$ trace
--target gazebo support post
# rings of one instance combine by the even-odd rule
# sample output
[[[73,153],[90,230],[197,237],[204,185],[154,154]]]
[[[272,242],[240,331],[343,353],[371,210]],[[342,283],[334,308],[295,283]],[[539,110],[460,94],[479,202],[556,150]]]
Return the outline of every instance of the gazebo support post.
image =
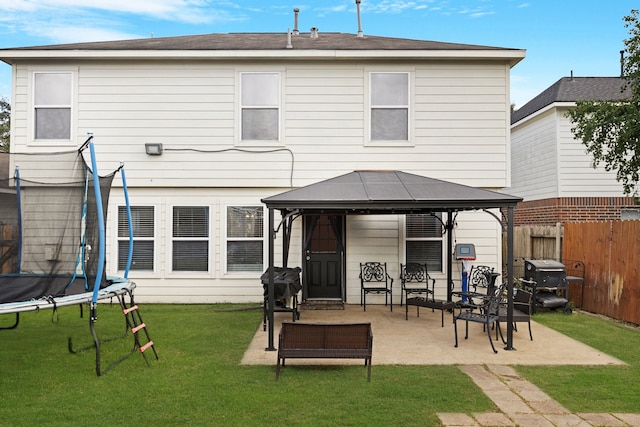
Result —
[[[516,350],[513,346],[513,297],[514,275],[513,261],[514,257],[513,250],[514,242],[514,207],[510,205],[507,209],[507,268],[507,341],[505,350]]]
[[[274,345],[274,327],[273,323],[274,319],[274,298],[275,294],[274,289],[274,250],[275,232],[274,209],[269,207],[268,219],[269,225],[268,259],[268,273],[267,297],[268,299],[267,313],[268,327],[268,346],[265,351],[275,351],[276,349]]]
[[[452,301],[453,291],[454,286],[452,277],[453,251],[453,230],[454,226],[453,221],[453,213],[449,210],[447,213],[446,231],[447,237],[447,252],[448,256],[447,269],[447,301]]]

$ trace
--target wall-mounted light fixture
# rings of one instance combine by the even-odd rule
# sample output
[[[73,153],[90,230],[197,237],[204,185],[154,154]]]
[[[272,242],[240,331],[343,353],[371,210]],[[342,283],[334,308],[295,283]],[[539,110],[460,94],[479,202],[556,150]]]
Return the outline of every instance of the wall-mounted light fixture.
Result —
[[[163,151],[163,147],[162,143],[145,143],[145,150],[147,155],[161,155]]]

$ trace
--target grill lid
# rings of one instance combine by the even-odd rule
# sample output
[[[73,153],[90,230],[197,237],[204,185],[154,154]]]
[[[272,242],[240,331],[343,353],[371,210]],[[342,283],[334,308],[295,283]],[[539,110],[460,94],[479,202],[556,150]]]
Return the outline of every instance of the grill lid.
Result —
[[[525,260],[525,269],[528,271],[565,271],[566,269],[565,265],[560,262],[553,260]]]

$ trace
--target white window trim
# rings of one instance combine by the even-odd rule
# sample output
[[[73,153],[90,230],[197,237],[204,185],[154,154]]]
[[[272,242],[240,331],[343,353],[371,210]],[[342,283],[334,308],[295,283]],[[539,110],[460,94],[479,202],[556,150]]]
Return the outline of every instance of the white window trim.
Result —
[[[159,247],[160,231],[159,216],[160,206],[152,204],[136,203],[129,206],[132,208],[139,207],[153,207],[154,213],[153,219],[154,221],[154,235],[152,238],[146,237],[138,238],[134,238],[134,247],[136,240],[149,241],[154,241],[153,248],[154,253],[153,262],[154,270],[138,270],[129,268],[129,278],[151,278],[156,277],[159,273]],[[113,222],[113,234],[115,237],[115,244],[113,252],[113,264],[119,275],[125,272],[119,269],[119,242],[127,240],[129,238],[119,238],[118,231],[119,219],[118,215],[120,207],[126,207],[125,203],[115,203],[115,213],[111,217],[116,219]]]
[[[234,207],[241,206],[261,208],[263,213],[263,234],[262,238],[263,248],[263,258],[262,262],[263,266],[263,270],[266,270],[268,259],[268,221],[267,212],[264,205],[256,204],[254,200],[253,202],[241,203],[243,202],[230,203],[223,205],[221,214],[222,214],[223,221],[221,224],[221,231],[220,235],[222,239],[222,252],[220,258],[223,268],[224,275],[229,277],[240,278],[253,278],[262,274],[262,272],[236,271],[228,271],[227,258],[227,245],[228,241],[227,230],[227,217],[228,207]],[[241,240],[252,241],[259,240],[256,238],[234,238],[234,240]]]
[[[165,262],[167,275],[173,278],[184,277],[192,277],[196,276],[201,277],[208,277],[212,275],[215,270],[213,264],[215,258],[213,242],[215,238],[214,227],[214,205],[185,201],[184,203],[176,203],[168,206],[167,236],[166,237],[169,243]],[[185,238],[175,239],[173,235],[173,221],[174,207],[207,207],[209,211],[209,228],[208,232],[209,236],[206,238]],[[173,271],[173,241],[187,240],[192,241],[199,240],[203,241],[208,239],[208,271],[185,271],[181,270]]]
[[[413,120],[414,114],[413,99],[415,99],[415,70],[411,67],[403,67],[405,68],[392,70],[388,69],[367,69],[365,75],[365,86],[367,93],[365,111],[365,146],[390,146],[394,147],[405,146],[414,146],[415,125]],[[407,128],[408,135],[407,140],[372,140],[371,131],[372,90],[371,85],[371,75],[375,73],[402,74],[408,74],[408,102],[407,106],[408,112],[408,130]]]
[[[399,232],[400,238],[400,258],[402,263],[406,263],[406,241],[442,241],[441,247],[442,271],[429,271],[429,274],[434,278],[441,278],[445,277],[449,260],[446,254],[446,242],[444,233],[441,237],[421,238],[407,238],[406,227],[406,215],[401,215],[399,222],[400,228]],[[443,217],[446,215],[442,213]],[[443,221],[445,221],[444,217]]]
[[[237,103],[237,125],[235,126],[236,132],[236,146],[267,146],[271,147],[276,146],[285,146],[285,139],[283,134],[284,124],[284,105],[283,107],[285,80],[285,73],[281,70],[271,70],[258,69],[250,70],[239,71],[236,73]],[[243,106],[242,101],[242,76],[248,74],[277,74],[279,78],[278,99],[278,140],[242,140],[242,133]],[[255,106],[253,108],[259,108]]]
[[[29,123],[28,136],[28,145],[34,147],[75,147],[79,144],[75,140],[77,137],[76,132],[77,128],[78,92],[78,67],[29,67],[29,74],[28,93],[29,104],[28,119]],[[35,98],[35,74],[63,74],[65,73],[71,74],[71,88],[70,137],[69,139],[35,139],[35,111],[36,107]]]

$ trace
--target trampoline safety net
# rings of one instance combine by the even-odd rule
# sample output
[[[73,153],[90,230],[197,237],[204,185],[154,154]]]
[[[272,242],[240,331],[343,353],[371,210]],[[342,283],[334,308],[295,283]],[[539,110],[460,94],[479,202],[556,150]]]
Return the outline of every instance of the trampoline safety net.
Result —
[[[0,303],[28,300],[51,296],[56,297],[86,292],[93,286],[98,269],[99,227],[94,188],[94,178],[89,165],[85,160],[84,149],[64,152],[37,154],[0,153]],[[116,171],[100,178],[102,206],[105,222],[111,185]],[[107,285],[103,274],[101,278],[101,287]]]

